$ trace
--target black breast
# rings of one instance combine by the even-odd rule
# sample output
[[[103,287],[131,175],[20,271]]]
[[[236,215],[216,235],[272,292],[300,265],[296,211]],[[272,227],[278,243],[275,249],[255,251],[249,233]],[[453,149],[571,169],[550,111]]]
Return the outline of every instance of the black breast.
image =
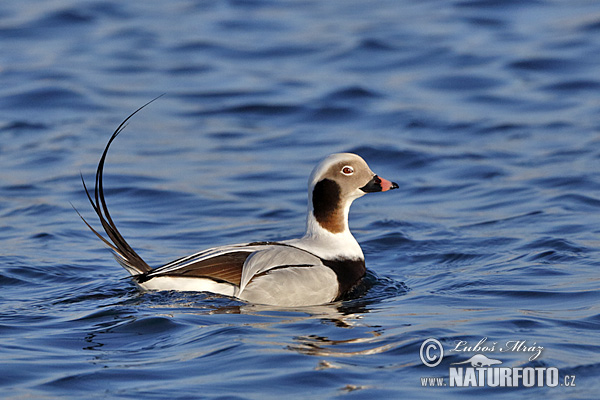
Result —
[[[322,260],[325,265],[334,271],[338,279],[339,287],[338,295],[336,300],[339,300],[345,297],[345,295],[352,291],[353,288],[360,283],[361,279],[365,276],[366,272],[365,263],[363,259],[354,260],[346,259],[339,259],[337,260]]]

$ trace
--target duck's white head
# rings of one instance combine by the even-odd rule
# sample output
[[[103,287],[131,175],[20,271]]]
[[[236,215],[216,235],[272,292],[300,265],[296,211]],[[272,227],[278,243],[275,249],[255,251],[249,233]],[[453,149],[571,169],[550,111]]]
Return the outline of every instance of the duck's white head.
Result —
[[[350,153],[339,153],[328,156],[315,167],[311,174],[309,181],[309,213],[307,221],[307,236],[317,235],[323,230],[332,234],[349,234],[348,221],[348,214],[350,206],[354,200],[368,193],[386,191],[398,188],[397,184],[377,176],[360,156]]]

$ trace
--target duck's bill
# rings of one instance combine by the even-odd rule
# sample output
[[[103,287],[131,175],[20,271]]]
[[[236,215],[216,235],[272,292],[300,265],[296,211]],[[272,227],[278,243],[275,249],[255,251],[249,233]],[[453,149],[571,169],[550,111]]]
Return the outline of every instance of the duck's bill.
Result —
[[[399,188],[398,184],[375,175],[366,185],[360,188],[360,189],[366,193],[377,192],[383,192]]]

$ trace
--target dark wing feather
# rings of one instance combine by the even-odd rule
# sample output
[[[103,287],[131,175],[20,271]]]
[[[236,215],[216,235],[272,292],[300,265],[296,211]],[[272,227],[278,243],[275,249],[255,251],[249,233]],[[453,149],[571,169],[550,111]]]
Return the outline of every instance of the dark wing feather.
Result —
[[[242,270],[246,259],[253,253],[245,251],[232,252],[189,263],[162,273],[158,272],[153,273],[152,271],[136,276],[135,279],[140,283],[145,282],[155,277],[176,277],[199,278],[206,278],[221,282],[227,282],[239,286],[241,281]]]

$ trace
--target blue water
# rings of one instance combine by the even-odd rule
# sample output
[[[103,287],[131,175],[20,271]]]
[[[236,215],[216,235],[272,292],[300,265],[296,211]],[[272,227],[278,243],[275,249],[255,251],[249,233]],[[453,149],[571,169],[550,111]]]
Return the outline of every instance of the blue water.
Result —
[[[25,0],[0,3],[0,390],[6,399],[190,399],[194,398],[261,399],[298,398],[510,398],[597,399],[600,387],[600,3],[589,0],[558,1],[442,0],[414,1],[276,1],[262,0],[141,2],[58,0],[42,2]],[[95,223],[79,178],[80,170],[91,183],[97,161],[112,130],[133,110],[163,92],[164,96],[136,116],[108,154],[105,179],[107,200],[121,232],[152,266],[208,247],[239,242],[292,238],[303,234],[307,177],[315,163],[330,152],[353,151],[363,156],[377,173],[400,184],[400,191],[363,197],[352,207],[350,224],[365,253],[372,287],[363,297],[340,303],[296,310],[257,307],[214,295],[186,293],[141,293],[74,212],[70,203]],[[448,377],[450,366],[477,353],[449,351],[461,340],[473,345],[484,338],[500,346],[516,339],[545,348],[536,361],[517,351],[484,353],[507,367],[556,367],[562,377],[575,376],[575,387],[422,387],[420,377]],[[418,355],[426,338],[439,338],[447,353],[440,366],[428,369]]]

